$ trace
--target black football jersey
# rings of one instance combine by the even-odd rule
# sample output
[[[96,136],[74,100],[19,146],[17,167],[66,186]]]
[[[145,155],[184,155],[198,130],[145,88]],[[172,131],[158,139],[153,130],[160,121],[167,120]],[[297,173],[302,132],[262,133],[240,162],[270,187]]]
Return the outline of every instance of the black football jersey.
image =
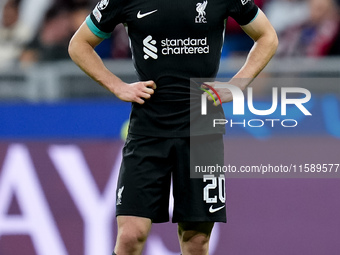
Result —
[[[229,16],[234,18],[241,25],[245,25],[251,22],[256,16],[258,12],[258,8],[252,0],[119,0],[102,0],[96,6],[90,15],[86,18],[86,23],[94,34],[102,38],[109,37],[116,25],[122,23],[126,25],[130,41],[135,68],[141,81],[152,80],[156,83],[157,87],[154,94],[142,105],[132,103],[129,132],[135,134],[165,137],[182,137],[189,136],[190,94],[194,92],[190,85],[190,78],[214,78],[218,71],[223,43],[226,20]],[[213,109],[216,118],[224,118],[222,107],[213,107],[219,110]],[[203,93],[198,88],[194,93]]]

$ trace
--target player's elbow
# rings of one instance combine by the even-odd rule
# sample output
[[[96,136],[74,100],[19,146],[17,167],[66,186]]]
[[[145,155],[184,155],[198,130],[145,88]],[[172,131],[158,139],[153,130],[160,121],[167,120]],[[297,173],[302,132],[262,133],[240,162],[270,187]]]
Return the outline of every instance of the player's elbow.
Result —
[[[72,38],[69,43],[68,48],[68,53],[71,59],[74,60],[76,55],[77,55],[77,47],[78,49],[77,45],[78,43],[76,39],[74,38],[76,37],[72,37]]]
[[[274,53],[275,53],[279,45],[279,41],[276,31],[275,33],[275,29],[274,32],[272,34],[271,39],[271,43],[270,43],[273,49]]]
[[[266,43],[269,48],[273,53],[274,55],[278,47],[279,43],[279,40],[276,32],[273,27],[272,29],[270,29],[266,36]]]
[[[84,41],[76,35],[74,36],[73,36],[69,43],[68,49],[68,53],[71,59],[72,59],[77,65],[79,61],[81,61],[83,55],[88,51],[87,48],[90,47],[87,43],[88,42]]]
[[[256,43],[258,43],[262,44],[264,49],[272,56],[275,54],[279,44],[278,36],[273,28],[267,31],[267,32],[257,40]]]

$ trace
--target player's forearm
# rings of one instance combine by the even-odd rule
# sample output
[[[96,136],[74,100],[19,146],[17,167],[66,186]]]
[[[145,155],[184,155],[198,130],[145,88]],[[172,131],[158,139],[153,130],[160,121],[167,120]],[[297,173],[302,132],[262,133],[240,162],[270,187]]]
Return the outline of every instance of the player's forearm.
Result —
[[[235,83],[239,85],[242,89],[246,88],[257,75],[263,70],[270,60],[274,55],[276,51],[278,42],[273,37],[268,39],[262,39],[256,42],[253,47],[249,53],[245,63],[236,75],[232,78],[231,83]]]
[[[95,35],[89,28],[86,23],[83,23],[70,41],[69,52],[71,58],[86,74],[110,91],[123,101],[130,102],[135,102],[141,104],[145,103],[145,100],[150,98],[156,88],[156,84],[152,81],[135,82],[130,84],[125,83],[107,69],[102,60],[97,54],[94,49],[103,39]]]
[[[69,47],[69,54],[72,60],[90,77],[104,87],[110,91],[114,93],[115,87],[119,84],[124,83],[120,79],[107,69],[102,60],[97,54],[92,46],[86,42],[77,40],[75,38],[71,40]]]
[[[247,57],[245,64],[243,66],[233,78],[230,82],[239,86],[243,89],[247,87],[256,76],[263,70],[270,60],[274,55],[278,46],[278,40],[276,32],[262,12],[260,12],[258,19],[249,25],[242,28],[245,30],[245,31],[255,42]]]

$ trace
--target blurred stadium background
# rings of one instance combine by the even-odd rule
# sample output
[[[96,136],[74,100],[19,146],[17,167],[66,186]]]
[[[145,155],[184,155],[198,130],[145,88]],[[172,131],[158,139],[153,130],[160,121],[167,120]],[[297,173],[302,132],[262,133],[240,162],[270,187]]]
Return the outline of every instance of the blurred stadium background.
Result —
[[[70,61],[66,49],[71,36],[96,4],[97,0],[1,0],[0,5],[0,230],[0,255],[76,255],[111,254],[116,233],[115,212],[115,187],[124,135],[129,114],[130,105],[119,100],[86,76]],[[271,86],[303,87],[311,91],[312,99],[306,106],[313,114],[310,118],[297,113],[290,118],[298,119],[300,125],[296,129],[268,128],[250,129],[239,127],[227,130],[225,151],[227,164],[236,165],[340,164],[340,4],[338,0],[254,0],[265,12],[278,32],[280,43],[278,53],[259,78],[259,86],[253,86],[259,107],[264,103],[265,109],[271,106]],[[340,254],[340,218],[340,183],[339,178],[315,178],[311,175],[305,175],[303,179],[290,176],[275,178],[227,178],[228,224],[217,224],[211,242],[211,255],[284,255],[288,254],[331,255]],[[104,58],[109,69],[127,82],[137,81],[124,27],[119,25],[110,39],[105,40],[97,49],[98,54]],[[230,77],[240,68],[252,43],[231,18],[227,23],[226,40],[222,54],[219,79]],[[175,225],[168,223],[154,226],[145,249],[145,255],[179,255]]]

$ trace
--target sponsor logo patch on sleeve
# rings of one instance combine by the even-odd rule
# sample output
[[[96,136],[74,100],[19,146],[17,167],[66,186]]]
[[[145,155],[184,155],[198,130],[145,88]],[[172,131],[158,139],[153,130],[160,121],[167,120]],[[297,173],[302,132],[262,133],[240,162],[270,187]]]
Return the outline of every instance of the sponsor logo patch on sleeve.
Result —
[[[97,7],[94,7],[96,8],[92,11],[94,12],[92,12],[98,23],[101,21],[102,15],[100,11],[99,11]]]

